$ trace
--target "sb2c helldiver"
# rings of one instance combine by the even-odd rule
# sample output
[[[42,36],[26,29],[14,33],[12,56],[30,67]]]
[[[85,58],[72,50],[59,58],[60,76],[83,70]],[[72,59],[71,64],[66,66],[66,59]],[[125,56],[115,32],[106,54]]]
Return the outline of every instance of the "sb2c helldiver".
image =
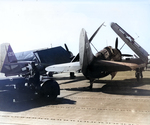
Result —
[[[118,48],[118,38],[116,38],[115,49],[110,46],[105,47],[104,49],[99,52],[94,56],[91,49],[90,44],[92,40],[95,36],[100,28],[101,28],[103,24],[99,27],[90,39],[88,39],[86,31],[83,28],[81,31],[79,41],[79,54],[75,57],[79,56],[79,62],[73,62],[65,64],[53,65],[46,68],[46,71],[51,72],[63,72],[76,71],[81,70],[81,71],[86,78],[90,80],[90,84],[89,88],[92,89],[93,83],[96,78],[101,78],[106,76],[110,74],[112,78],[113,79],[118,71],[136,70],[136,77],[138,81],[141,76],[141,78],[143,77],[142,72],[144,68],[147,65],[148,61],[148,53],[139,45],[134,40],[130,35],[117,24],[115,23],[111,23],[112,28],[122,39],[139,57],[140,58],[133,58],[127,60],[123,60],[122,56],[131,56],[128,54],[122,54],[121,52]]]
[[[20,84],[18,81],[16,84],[17,89],[21,89],[21,88],[25,87],[25,82],[27,82],[30,88],[35,88],[35,90],[36,91],[43,95],[47,95],[53,97],[53,98],[58,97],[56,96],[60,94],[60,89],[58,83],[52,79],[48,78],[49,79],[40,79],[40,75],[45,75],[46,71],[45,72],[45,67],[55,64],[70,62],[73,57],[72,53],[69,51],[67,46],[65,44],[66,50],[59,46],[60,47],[56,47],[47,49],[43,49],[34,51],[30,51],[20,52],[15,54],[12,49],[9,43],[4,43],[0,45],[0,72],[5,74],[5,76],[13,76],[18,75],[23,77],[18,78],[16,79],[20,79]],[[21,83],[23,80],[24,84]],[[25,80],[22,79],[25,78]],[[3,81],[5,80],[0,80]],[[36,90],[37,89],[38,87],[38,90]]]

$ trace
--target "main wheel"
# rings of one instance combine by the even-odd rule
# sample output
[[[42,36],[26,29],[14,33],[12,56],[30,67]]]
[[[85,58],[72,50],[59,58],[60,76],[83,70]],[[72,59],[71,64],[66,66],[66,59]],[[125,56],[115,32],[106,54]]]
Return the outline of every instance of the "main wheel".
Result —
[[[70,79],[74,79],[75,77],[74,72],[70,72]]]
[[[41,95],[43,95],[49,98],[51,99],[49,100],[54,100],[58,97],[56,96],[60,94],[60,88],[57,82],[56,81],[51,79],[52,80],[48,80],[43,83],[41,89]]]
[[[141,69],[137,68],[135,74],[135,76],[136,78],[138,82],[140,78],[140,70]]]
[[[140,73],[138,72],[136,72],[136,77],[137,81],[139,81],[140,75]]]

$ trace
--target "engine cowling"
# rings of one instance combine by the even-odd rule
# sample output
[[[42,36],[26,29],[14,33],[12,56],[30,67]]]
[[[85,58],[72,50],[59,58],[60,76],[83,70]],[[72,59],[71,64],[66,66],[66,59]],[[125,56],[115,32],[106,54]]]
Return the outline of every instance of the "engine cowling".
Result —
[[[117,61],[121,61],[122,57],[121,59],[122,55],[120,51],[121,50],[116,49],[118,48],[115,49],[110,46],[109,46],[107,47],[106,47],[95,55],[96,59],[99,60],[104,60]],[[117,72],[112,72],[112,73],[105,71],[107,72],[101,72],[102,76],[108,76],[106,75],[111,74],[112,78],[111,78],[112,80],[115,76]]]
[[[95,55],[97,59],[104,60],[108,60],[117,61],[121,61],[121,54],[120,50],[112,48],[113,47],[110,46],[106,47]]]

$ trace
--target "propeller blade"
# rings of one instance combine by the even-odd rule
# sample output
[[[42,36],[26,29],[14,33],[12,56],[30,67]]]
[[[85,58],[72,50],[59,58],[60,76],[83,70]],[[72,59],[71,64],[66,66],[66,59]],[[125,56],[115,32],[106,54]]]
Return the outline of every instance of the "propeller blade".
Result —
[[[106,22],[102,23],[100,27],[96,30],[89,40],[89,42],[91,42],[99,30],[104,24]]]
[[[66,51],[70,52],[69,51],[69,50],[66,44],[64,44],[64,45],[66,49]]]
[[[133,57],[133,55],[129,54],[122,54],[122,56]]]
[[[115,44],[115,48],[118,49],[118,38],[117,36]]]

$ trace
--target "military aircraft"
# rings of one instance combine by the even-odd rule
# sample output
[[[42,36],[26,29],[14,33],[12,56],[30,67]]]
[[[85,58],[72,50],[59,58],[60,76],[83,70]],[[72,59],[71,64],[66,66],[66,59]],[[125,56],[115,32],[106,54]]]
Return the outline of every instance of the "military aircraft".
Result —
[[[33,62],[35,62],[41,72],[42,75],[43,73],[43,69],[45,72],[45,67],[49,66],[50,65],[63,63],[70,62],[73,57],[73,54],[69,51],[67,46],[65,44],[66,50],[60,46],[52,48],[43,49],[37,50],[27,51],[16,53],[13,52],[12,48],[9,43],[4,43],[0,45],[0,72],[5,73],[5,76],[23,75],[27,74],[28,70],[27,71],[27,66]],[[32,68],[31,66],[30,68]]]
[[[9,43],[4,43],[0,45],[0,72],[5,74],[5,76],[13,76],[17,75],[22,76],[26,78],[26,82],[30,84],[30,87],[32,84],[32,88],[36,88],[36,82],[34,85],[33,77],[34,79],[36,75],[37,76],[35,72],[35,65],[40,75],[44,75],[46,73],[45,68],[46,67],[50,65],[62,63],[70,62],[73,57],[73,55],[69,50],[67,46],[65,44],[66,50],[60,46],[58,47],[51,48],[38,50],[21,52],[15,54],[12,49],[12,48]],[[57,82],[51,79],[47,79],[43,81],[42,82],[42,78],[40,82],[41,85],[40,85],[42,92],[42,94],[50,95],[50,94],[55,96],[55,98],[57,94],[58,96],[60,92],[59,86]],[[18,89],[22,88],[23,86],[22,84],[18,83],[16,85]],[[40,76],[38,75],[39,76],[35,79],[39,79]],[[20,78],[20,82],[22,79],[23,78]]]
[[[81,70],[81,71],[86,78],[90,80],[90,84],[89,88],[92,89],[93,83],[96,78],[101,78],[106,76],[110,74],[112,78],[113,79],[117,72],[120,71],[136,70],[136,77],[138,81],[141,76],[141,78],[143,77],[142,72],[143,68],[147,66],[148,60],[148,53],[136,42],[135,41],[133,37],[132,37],[116,23],[111,23],[111,27],[120,37],[139,57],[137,58],[132,58],[125,60],[121,57],[125,55],[129,56],[131,56],[126,54],[122,54],[120,50],[118,48],[118,38],[116,38],[115,49],[110,46],[105,47],[104,49],[100,51],[94,56],[94,55],[91,50],[90,43],[96,34],[97,32],[101,27],[101,25],[98,29],[94,34],[95,34],[93,37],[88,40],[87,34],[85,30],[83,28],[81,31],[79,41],[79,61],[65,64],[53,65],[46,68],[46,71],[51,72],[64,72],[77,71]]]

